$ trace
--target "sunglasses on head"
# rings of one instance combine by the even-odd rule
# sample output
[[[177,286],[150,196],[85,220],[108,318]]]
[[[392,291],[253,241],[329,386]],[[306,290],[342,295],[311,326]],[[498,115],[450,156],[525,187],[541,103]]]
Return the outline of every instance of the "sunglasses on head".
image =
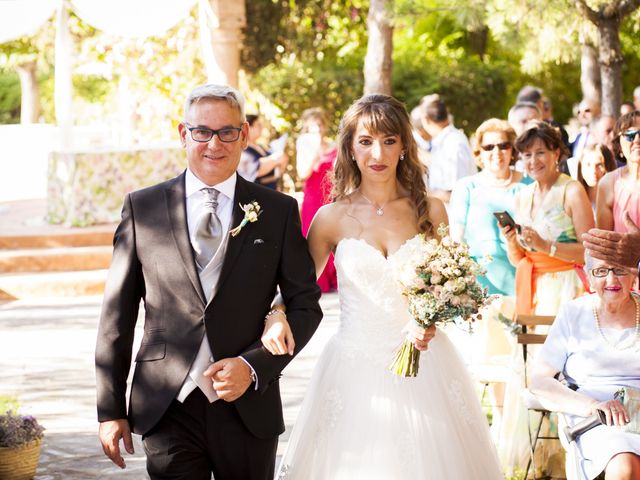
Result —
[[[488,152],[494,150],[495,147],[498,147],[499,150],[507,150],[511,148],[511,144],[508,142],[501,142],[503,143],[493,144],[489,144],[481,145],[481,149]]]
[[[625,132],[624,132],[620,135],[625,138],[625,140],[629,142],[633,142],[636,136],[640,134],[640,130],[635,129],[633,130],[629,130]]]

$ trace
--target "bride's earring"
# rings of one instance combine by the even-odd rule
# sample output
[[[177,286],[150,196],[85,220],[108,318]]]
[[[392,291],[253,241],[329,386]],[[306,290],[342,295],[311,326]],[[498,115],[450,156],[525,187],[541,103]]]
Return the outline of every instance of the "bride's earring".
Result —
[[[354,163],[356,161],[354,156],[355,155],[351,154],[351,159]]]
[[[400,161],[403,161],[405,158],[405,154],[404,152],[402,153],[401,154],[399,158]]]

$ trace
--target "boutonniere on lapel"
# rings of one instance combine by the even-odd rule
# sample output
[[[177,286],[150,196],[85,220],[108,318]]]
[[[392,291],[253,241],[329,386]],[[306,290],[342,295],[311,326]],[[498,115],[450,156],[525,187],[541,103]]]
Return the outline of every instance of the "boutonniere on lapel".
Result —
[[[234,237],[238,235],[243,227],[248,223],[252,223],[257,221],[259,216],[262,212],[260,205],[257,201],[253,201],[249,203],[244,205],[239,204],[241,209],[244,213],[244,217],[239,225],[234,228],[230,230],[230,234]]]

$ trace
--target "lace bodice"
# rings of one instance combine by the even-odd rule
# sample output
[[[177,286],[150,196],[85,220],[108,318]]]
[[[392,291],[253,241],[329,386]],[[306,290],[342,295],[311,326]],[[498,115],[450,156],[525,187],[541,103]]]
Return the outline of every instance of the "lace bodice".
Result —
[[[336,249],[335,262],[338,276],[341,316],[339,329],[336,336],[339,342],[348,344],[355,354],[364,355],[372,359],[379,358],[387,364],[390,360],[389,353],[398,347],[403,338],[402,329],[411,318],[408,312],[405,299],[402,295],[398,282],[399,266],[411,250],[411,246],[420,241],[418,235],[406,241],[396,252],[386,257],[376,248],[362,239],[346,238],[339,242]]]

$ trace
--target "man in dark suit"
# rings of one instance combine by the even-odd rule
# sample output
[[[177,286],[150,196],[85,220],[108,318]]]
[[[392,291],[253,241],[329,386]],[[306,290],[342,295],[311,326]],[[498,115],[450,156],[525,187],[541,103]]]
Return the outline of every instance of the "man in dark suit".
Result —
[[[278,435],[284,431],[278,377],[292,356],[273,356],[260,345],[266,316],[283,314],[269,310],[278,285],[287,309],[287,317],[295,339],[296,354],[312,336],[322,317],[314,267],[301,231],[296,200],[244,180],[235,173],[242,151],[246,147],[248,128],[244,115],[244,101],[240,93],[227,86],[206,85],[196,88],[188,97],[179,131],[188,162],[187,171],[172,180],[126,195],[121,222],[115,233],[113,258],[105,293],[96,350],[97,400],[100,439],[106,455],[122,469],[126,465],[120,453],[120,439],[132,454],[131,431],[142,435],[151,479],[210,479],[212,472],[216,479],[272,479]],[[126,391],[135,326],[141,299],[144,303],[144,333],[136,362],[127,412]]]

